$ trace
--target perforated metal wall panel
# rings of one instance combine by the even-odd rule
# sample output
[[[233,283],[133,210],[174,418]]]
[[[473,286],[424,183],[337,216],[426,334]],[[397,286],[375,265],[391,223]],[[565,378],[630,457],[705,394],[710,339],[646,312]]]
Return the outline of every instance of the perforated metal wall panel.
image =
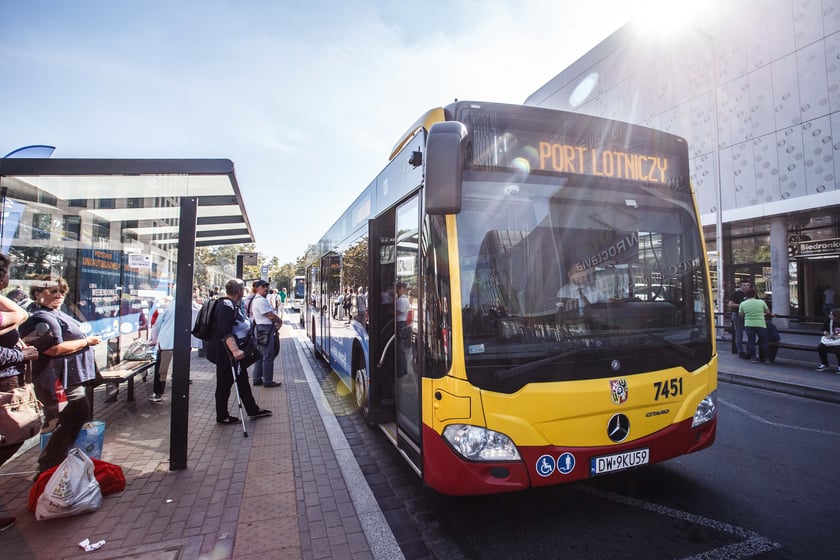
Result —
[[[683,136],[689,143],[692,179],[696,188],[701,215],[716,213],[717,166],[714,152],[719,149],[722,208],[724,212],[838,190],[837,179],[840,166],[840,0],[759,0],[732,2],[683,31],[664,38],[626,25],[529,97],[525,103],[599,115],[653,127]],[[582,79],[594,74],[598,84],[582,102],[571,96]]]

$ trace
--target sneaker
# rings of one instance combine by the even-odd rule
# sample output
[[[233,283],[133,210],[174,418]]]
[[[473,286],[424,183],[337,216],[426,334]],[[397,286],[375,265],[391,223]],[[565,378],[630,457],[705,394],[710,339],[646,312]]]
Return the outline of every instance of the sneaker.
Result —
[[[270,381],[271,382],[266,382],[262,385],[267,388],[280,387],[281,385],[281,383],[280,382],[276,382]]]
[[[162,400],[162,396],[159,394],[153,393],[149,398],[150,401],[153,402],[161,402]]]
[[[4,531],[8,529],[14,525],[16,521],[16,518],[12,516],[8,517],[0,517],[0,532]]]
[[[751,363],[755,363],[753,364],[759,363],[759,360],[757,359],[751,359]]]
[[[260,409],[254,413],[249,415],[252,418],[258,418],[262,417],[271,416],[273,413],[269,410],[264,409]]]
[[[821,364],[814,370],[819,372],[827,370],[830,367],[824,364]]]

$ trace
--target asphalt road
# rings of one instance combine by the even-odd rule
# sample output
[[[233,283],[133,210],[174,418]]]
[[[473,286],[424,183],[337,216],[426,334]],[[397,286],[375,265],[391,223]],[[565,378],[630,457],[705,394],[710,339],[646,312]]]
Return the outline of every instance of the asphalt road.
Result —
[[[836,459],[840,444],[840,405],[721,383],[717,442],[709,449],[661,464],[583,482],[534,491],[470,498],[442,496],[425,487],[380,431],[365,426],[345,390],[322,361],[311,360],[339,422],[361,468],[403,552],[407,559],[618,558],[705,558],[812,559],[840,557],[840,542],[836,536],[840,519],[840,462]]]

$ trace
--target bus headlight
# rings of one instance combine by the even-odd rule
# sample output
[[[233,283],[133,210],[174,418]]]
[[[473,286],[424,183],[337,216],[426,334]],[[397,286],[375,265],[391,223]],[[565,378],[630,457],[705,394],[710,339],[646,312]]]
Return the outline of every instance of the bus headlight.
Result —
[[[466,459],[476,461],[506,461],[521,460],[517,448],[509,437],[501,433],[477,426],[454,424],[446,427],[442,435],[458,453]]]
[[[712,420],[716,415],[716,391],[713,391],[702,400],[695,411],[691,427],[693,428]]]

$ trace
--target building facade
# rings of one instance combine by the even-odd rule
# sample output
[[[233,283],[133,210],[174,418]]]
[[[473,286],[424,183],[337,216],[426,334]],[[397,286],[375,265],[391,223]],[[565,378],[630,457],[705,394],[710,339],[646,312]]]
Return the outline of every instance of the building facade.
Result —
[[[761,297],[772,300],[774,312],[803,320],[820,318],[828,285],[837,290],[840,279],[840,190],[836,179],[840,173],[840,0],[738,0],[717,3],[690,23],[662,30],[635,23],[626,24],[527,98],[526,104],[586,113],[621,120],[677,134],[688,140],[692,177],[709,252],[717,309],[721,312],[737,281],[749,278]]]

